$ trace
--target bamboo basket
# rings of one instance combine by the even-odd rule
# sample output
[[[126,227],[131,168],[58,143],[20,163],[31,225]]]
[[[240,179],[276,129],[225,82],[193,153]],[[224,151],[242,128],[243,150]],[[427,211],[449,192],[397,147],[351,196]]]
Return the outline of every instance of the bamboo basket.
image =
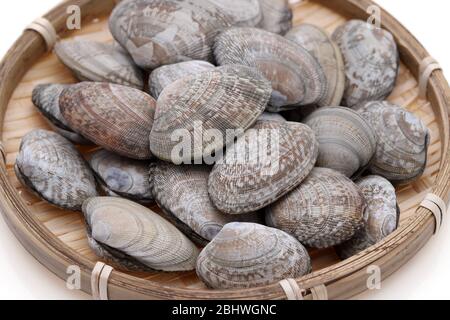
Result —
[[[67,267],[74,265],[79,266],[81,271],[81,290],[91,294],[91,273],[98,259],[88,247],[82,215],[78,213],[60,210],[35,197],[23,188],[14,175],[13,167],[21,139],[29,130],[49,127],[31,103],[31,93],[34,86],[40,83],[71,83],[76,81],[71,74],[52,53],[46,53],[46,45],[41,36],[33,31],[25,31],[9,51],[0,66],[0,122],[5,161],[0,158],[0,209],[10,228],[28,251],[51,271],[63,279],[68,278]],[[431,192],[447,201],[450,174],[449,127],[448,109],[450,105],[449,87],[441,71],[434,72],[428,82],[427,100],[419,98],[418,90],[419,64],[430,55],[409,32],[383,9],[381,15],[382,27],[393,33],[398,45],[402,62],[397,85],[389,100],[404,106],[422,119],[433,133],[425,173],[419,181],[396,190],[402,215],[399,229],[380,243],[345,261],[340,261],[333,249],[310,251],[313,263],[313,273],[295,280],[300,288],[306,289],[307,298],[312,296],[307,289],[325,285],[329,299],[345,299],[366,290],[367,268],[373,265],[380,266],[382,279],[389,276],[412,257],[432,237],[436,222],[430,211],[419,206],[425,196]],[[193,272],[175,273],[126,273],[114,270],[109,278],[108,291],[109,299],[286,299],[286,294],[279,284],[243,290],[208,290]],[[107,26],[107,18],[115,4],[115,0],[70,0],[61,4],[45,16],[53,25],[61,37],[81,37],[106,42],[112,39]],[[365,10],[374,3],[369,0],[306,0],[292,4],[294,13],[294,24],[306,22],[321,26],[331,33],[337,26],[352,18],[367,19],[369,15]],[[66,32],[67,5],[80,6],[83,17],[83,26],[81,30],[71,33]]]

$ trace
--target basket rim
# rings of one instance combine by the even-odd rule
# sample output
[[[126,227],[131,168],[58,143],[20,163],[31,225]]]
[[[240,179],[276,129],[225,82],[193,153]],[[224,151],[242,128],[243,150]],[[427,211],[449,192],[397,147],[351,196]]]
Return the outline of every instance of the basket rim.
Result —
[[[432,235],[434,230],[434,217],[428,209],[418,208],[415,215],[399,229],[381,242],[346,260],[297,279],[298,286],[307,289],[323,284],[329,287],[329,298],[346,298],[365,290],[361,284],[361,280],[365,286],[366,267],[375,264],[384,269],[384,277],[389,276],[418,251]],[[33,215],[7,178],[6,164],[0,160],[0,210],[10,228],[27,250],[56,275],[63,279],[67,279],[66,268],[71,265],[78,265],[81,270],[83,292],[91,293],[90,276],[95,264],[81,255],[58,239],[39,221]],[[175,299],[284,299],[286,294],[278,284],[248,289],[227,290],[188,289],[166,286],[147,280],[135,277],[119,271],[114,271],[109,281],[109,291],[112,298],[124,299],[129,297],[140,298]],[[45,43],[36,32],[26,31],[16,42],[4,58],[0,65],[0,110],[0,123],[3,123],[5,112],[12,93],[28,67],[40,56],[46,52]],[[448,129],[449,125],[450,90],[442,71],[437,71],[430,77],[429,88],[429,98],[443,122],[442,128],[443,150],[439,173],[435,180],[432,192],[446,200],[449,192],[450,161]],[[414,36],[386,11],[381,8],[382,20],[382,27],[392,32],[402,54],[413,74],[417,77],[420,61],[429,56],[427,52]],[[78,5],[83,11],[95,17],[112,9],[117,1],[113,0],[71,0],[63,2],[44,16],[53,23],[59,34],[64,33],[66,8],[70,5]],[[366,7],[376,4],[370,0],[336,0],[331,4],[325,0],[311,0],[329,7],[334,7],[356,18],[367,19]],[[17,68],[20,59],[28,64],[26,68]],[[352,281],[359,283],[354,288]]]

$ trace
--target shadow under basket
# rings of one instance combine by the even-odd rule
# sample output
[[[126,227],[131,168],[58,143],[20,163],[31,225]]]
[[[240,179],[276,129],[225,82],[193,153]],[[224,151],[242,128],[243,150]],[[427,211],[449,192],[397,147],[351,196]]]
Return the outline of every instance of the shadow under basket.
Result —
[[[385,279],[411,258],[430,238],[435,232],[436,221],[430,209],[424,208],[421,204],[425,197],[431,193],[447,202],[450,169],[448,108],[450,104],[449,88],[441,70],[436,70],[426,82],[426,99],[419,96],[420,65],[430,55],[405,28],[386,12],[381,10],[381,25],[394,35],[400,51],[401,65],[396,87],[388,100],[403,106],[422,119],[431,131],[431,142],[428,152],[428,163],[422,179],[396,190],[401,213],[400,225],[398,230],[376,245],[344,261],[339,259],[333,249],[310,251],[313,264],[313,272],[294,281],[294,285],[304,290],[305,299],[315,299],[314,288],[322,288],[329,299],[345,299],[367,290],[368,268],[376,264],[381,270],[381,277]],[[0,66],[0,113],[2,152],[4,157],[0,157],[0,209],[10,228],[28,251],[50,270],[63,279],[68,278],[67,267],[74,265],[79,266],[81,271],[81,290],[91,294],[91,275],[98,259],[89,248],[83,219],[80,213],[66,211],[53,207],[25,190],[15,176],[13,168],[22,137],[31,130],[41,128],[49,129],[48,124],[31,102],[31,90],[40,83],[72,83],[76,82],[69,70],[60,63],[54,54],[47,52],[45,39],[36,31],[26,30],[10,50]],[[106,287],[108,299],[287,299],[287,293],[279,283],[250,289],[228,290],[208,290],[194,272],[168,273],[163,272],[145,273],[130,273],[114,270],[109,277]],[[108,16],[117,1],[111,0],[71,0],[63,3],[44,16],[54,27],[60,37],[72,38],[77,37],[105,42],[112,40],[107,23]],[[368,19],[367,9],[375,3],[368,0],[355,0],[313,1],[299,1],[292,5],[294,13],[294,24],[309,23],[325,28],[329,33],[349,19]],[[66,30],[67,6],[74,4],[80,6],[83,17],[82,29],[70,33]]]

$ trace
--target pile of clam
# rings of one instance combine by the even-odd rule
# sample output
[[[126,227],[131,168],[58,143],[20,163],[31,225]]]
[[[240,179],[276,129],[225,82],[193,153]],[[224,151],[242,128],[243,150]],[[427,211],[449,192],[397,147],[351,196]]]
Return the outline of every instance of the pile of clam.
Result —
[[[116,42],[111,45],[82,40],[60,41],[54,52],[81,82],[77,84],[49,84],[36,86],[32,101],[56,131],[34,130],[23,138],[15,167],[17,177],[36,194],[57,207],[84,212],[89,244],[98,257],[125,270],[196,271],[200,279],[210,288],[242,288],[266,285],[287,278],[296,278],[311,272],[311,262],[307,248],[334,248],[343,259],[359,253],[383,239],[397,228],[399,217],[394,186],[409,183],[422,175],[426,164],[429,131],[417,117],[403,108],[385,101],[395,86],[399,64],[399,57],[393,35],[359,20],[348,21],[331,35],[314,25],[302,25],[292,28],[292,13],[286,1],[259,0],[171,0],[127,0],[119,3],[110,17],[110,30]],[[275,136],[264,140],[266,149],[253,148],[261,141],[259,132]],[[75,144],[91,145],[91,152],[80,154]]]

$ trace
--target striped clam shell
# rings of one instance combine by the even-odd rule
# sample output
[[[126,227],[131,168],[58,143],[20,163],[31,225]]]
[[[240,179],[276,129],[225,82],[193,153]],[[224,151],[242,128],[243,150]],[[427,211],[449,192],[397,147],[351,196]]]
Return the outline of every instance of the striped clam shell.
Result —
[[[259,0],[261,6],[263,17],[261,27],[267,31],[283,35],[289,30],[291,29],[292,25],[293,13],[289,5],[289,0]]]
[[[58,42],[55,47],[55,52],[58,57],[75,75],[81,81],[109,82],[128,86],[142,90],[144,86],[143,74],[123,48],[116,44],[111,44],[103,43],[87,40],[73,40],[69,41]]]
[[[32,94],[32,99],[33,103],[48,121],[54,130],[70,141],[77,144],[91,144],[87,139],[76,133],[68,126],[67,122],[62,115],[60,111],[59,98],[63,90],[70,85],[56,84],[42,84],[34,87]]]
[[[391,93],[394,88],[398,72],[399,64],[399,55],[395,41],[391,33],[380,28],[375,28],[370,24],[360,20],[351,20],[336,30],[332,36],[333,40],[339,45],[344,59],[346,79],[346,88],[344,94],[343,105],[351,107],[363,102],[379,100],[383,100]]]
[[[315,58],[299,45],[280,36],[260,29],[252,28],[231,28],[218,35],[214,47],[214,51],[218,65],[235,64],[241,64],[256,68],[271,82],[273,89],[271,100],[267,110],[272,112],[276,112],[316,103],[322,100],[327,90],[325,73]]]
[[[263,17],[262,14],[262,10],[260,4],[260,0],[207,0],[218,7],[224,12],[230,16],[233,25],[237,26],[250,27],[255,27],[259,25]]]
[[[227,134],[227,130],[238,130],[242,132],[251,126],[263,112],[269,99],[271,91],[270,83],[255,70],[248,67],[235,65],[222,67],[178,80],[167,87],[158,99],[155,119],[150,138],[150,147],[154,155],[163,160],[177,164],[200,160],[208,156],[212,150],[217,152],[234,140],[234,135]],[[199,142],[197,132],[201,129],[204,133],[213,131],[221,136],[211,142],[206,139]],[[183,155],[178,154],[180,143],[174,135],[179,133],[187,142],[188,150],[183,149]]]
[[[244,134],[232,147],[228,148],[224,160],[216,163],[209,177],[208,188],[211,199],[218,209],[228,214],[239,214],[256,211],[272,203],[296,187],[304,180],[314,167],[318,154],[318,144],[313,131],[304,124],[290,122],[270,121],[257,121],[255,126]]]
[[[129,270],[141,270],[146,271],[150,270],[169,271],[187,271],[195,269],[195,265],[199,252],[196,246],[177,229],[167,221],[149,209],[128,200],[114,197],[97,197],[86,200],[83,206],[83,212],[86,220],[88,237],[90,246],[99,257],[121,268]]]
[[[149,182],[149,173],[148,168],[150,163],[147,161],[134,160],[120,156],[106,150],[97,150],[90,156],[89,163],[92,169],[95,173],[98,181],[104,192],[109,196],[123,197],[132,200],[142,203],[149,203],[153,202]]]
[[[231,216],[221,212],[213,206],[208,194],[208,179],[211,169],[209,166],[199,165],[192,165],[178,166],[165,162],[160,162],[152,165],[150,171],[150,176],[153,195],[158,205],[166,214],[169,220],[174,222],[186,235],[199,244],[205,245],[217,235],[224,225],[230,222],[242,221],[255,222],[263,222],[260,216],[255,213],[239,216]]]
[[[423,173],[426,167],[428,146],[430,142],[430,132],[422,121],[413,114],[397,105],[384,101],[382,102],[369,102],[360,107],[357,112],[369,122],[378,136],[378,143],[374,159],[369,169],[374,174],[382,176],[386,178],[395,184],[406,184],[419,178]]]
[[[94,176],[89,167],[77,150],[68,140],[56,133],[40,129],[32,131],[24,136],[22,140],[14,168],[17,178],[32,191],[40,197],[54,205],[64,209],[79,211],[85,199],[92,197],[97,196],[96,185]]]
[[[344,174],[348,177],[354,177],[366,169],[375,154],[377,143],[377,136],[369,123],[360,115],[356,112],[348,108],[338,107],[326,108],[325,107],[317,110],[305,119],[305,123],[313,129],[319,141],[319,157],[317,161],[317,166],[334,169]]]
[[[285,37],[290,40],[304,47],[310,54],[314,56],[322,67],[325,73],[328,85],[328,89],[322,100],[318,102],[318,106],[339,106],[342,99],[345,87],[345,72],[343,59],[339,48],[331,39],[328,35],[327,32],[319,27],[309,24],[302,24],[290,30]]]
[[[70,127],[99,146],[123,156],[140,160],[152,158],[149,145],[149,136],[152,126],[155,112],[156,102],[150,95],[136,89],[115,84],[88,82],[83,82],[66,88],[62,93],[60,99],[60,107],[62,115]]]
[[[314,168],[312,172],[300,186],[275,203],[266,208],[266,223],[270,226],[280,229],[296,237],[302,244],[316,248],[325,248],[337,245],[352,238],[357,230],[363,226],[363,214],[365,207],[365,201],[361,192],[351,180],[335,170],[323,168]]]
[[[348,258],[366,249],[382,240],[397,229],[399,218],[399,209],[397,204],[395,190],[391,183],[383,177],[373,175],[359,179],[356,183],[365,198],[367,205],[364,215],[364,227],[358,231],[352,239],[340,245],[336,248],[339,255],[342,259]]]
[[[150,74],[149,83],[149,87],[151,95],[157,100],[163,90],[163,89],[175,81],[190,75],[194,75],[202,72],[211,70],[215,68],[215,66],[205,61],[194,60],[168,65],[162,66],[156,69]]]
[[[295,278],[303,276],[311,271],[311,262],[307,251],[298,241],[283,231],[252,223],[231,223],[226,225],[212,241],[203,249],[198,258],[196,271],[199,277],[208,287],[216,289],[247,288],[261,286],[275,283],[286,278]]]
[[[190,60],[212,60],[212,45],[217,33],[231,25],[233,19],[208,0],[127,0],[118,4],[112,13],[110,19],[110,30],[113,36],[131,55],[137,65],[145,69],[154,69],[162,65],[175,63]]]

